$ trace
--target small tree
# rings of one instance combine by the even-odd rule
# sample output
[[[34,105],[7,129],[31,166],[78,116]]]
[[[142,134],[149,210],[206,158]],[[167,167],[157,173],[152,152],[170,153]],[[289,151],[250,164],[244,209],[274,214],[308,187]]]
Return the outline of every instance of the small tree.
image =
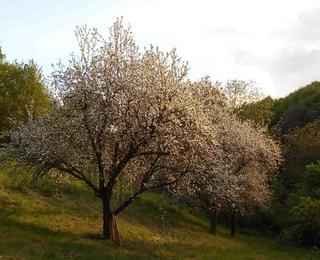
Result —
[[[247,82],[242,80],[238,80],[234,79],[235,80],[230,80],[224,85],[219,89],[223,92],[222,93],[226,96],[227,103],[231,108],[237,111],[238,110],[243,106],[262,99],[264,95],[263,94],[260,88],[256,87],[254,82],[250,81],[251,82]]]
[[[146,49],[141,53],[133,40],[130,29],[124,27],[121,19],[118,19],[110,30],[109,40],[105,40],[95,29],[91,30],[85,27],[78,28],[76,33],[80,48],[79,56],[73,55],[67,67],[59,63],[53,75],[53,81],[57,103],[49,116],[28,124],[12,135],[12,142],[6,149],[7,153],[18,157],[24,162],[37,166],[36,176],[40,176],[48,171],[52,170],[75,177],[87,185],[102,200],[103,210],[103,235],[105,239],[119,242],[119,237],[115,217],[134,201],[139,195],[146,191],[159,189],[175,183],[181,176],[195,171],[198,159],[210,146],[213,150],[215,140],[214,131],[199,105],[192,98],[187,77],[187,67],[177,56],[175,50],[165,54],[154,48]]]

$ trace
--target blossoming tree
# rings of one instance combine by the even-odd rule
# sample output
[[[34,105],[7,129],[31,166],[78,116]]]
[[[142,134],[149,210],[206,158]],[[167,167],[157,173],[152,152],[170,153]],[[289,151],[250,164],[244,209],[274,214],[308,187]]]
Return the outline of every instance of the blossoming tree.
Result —
[[[281,159],[281,152],[278,144],[269,137],[265,129],[257,127],[249,122],[244,122],[238,119],[233,113],[233,108],[227,105],[228,100],[226,96],[222,94],[206,79],[193,84],[194,95],[202,100],[205,112],[217,129],[218,147],[213,155],[208,154],[202,169],[203,170],[184,177],[184,181],[174,190],[178,195],[186,197],[193,203],[202,207],[207,211],[211,221],[211,232],[216,234],[216,226],[218,211],[223,210],[231,211],[233,226],[231,222],[232,230],[232,235],[234,235],[234,218],[236,213],[244,215],[253,210],[256,206],[263,205],[268,202],[270,198],[269,185],[271,179],[278,166]]]
[[[141,194],[146,191],[159,189],[175,183],[180,177],[197,171],[199,159],[210,150],[214,150],[216,139],[216,132],[197,101],[193,99],[187,75],[187,66],[177,56],[175,50],[168,53],[164,53],[153,47],[139,51],[132,36],[130,29],[123,26],[122,19],[118,19],[110,30],[110,39],[103,38],[96,29],[78,28],[76,33],[80,49],[78,55],[72,55],[68,65],[58,64],[53,74],[52,80],[55,91],[56,103],[52,108],[50,115],[25,125],[11,135],[11,142],[6,148],[6,153],[17,157],[23,162],[37,167],[36,176],[40,176],[48,172],[53,172],[74,177],[88,186],[102,200],[103,210],[103,238],[119,243],[119,236],[115,220],[116,216]]]

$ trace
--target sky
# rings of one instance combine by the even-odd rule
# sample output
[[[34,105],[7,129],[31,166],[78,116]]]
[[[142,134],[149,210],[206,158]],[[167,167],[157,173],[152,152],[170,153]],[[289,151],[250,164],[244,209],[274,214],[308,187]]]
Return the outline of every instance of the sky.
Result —
[[[76,26],[87,24],[91,27],[97,27],[101,33],[107,36],[109,28],[117,17],[124,16],[124,22],[130,24],[137,43],[142,48],[151,44],[169,52],[174,46],[182,59],[188,61],[190,69],[189,76],[191,80],[197,80],[208,75],[214,81],[225,82],[230,79],[252,80],[268,95],[281,98],[296,89],[320,78],[320,0],[314,0],[208,0],[117,0],[23,0],[0,0],[0,45],[8,60],[26,61],[32,58],[42,67],[44,75],[49,75],[53,69],[51,65],[61,60],[66,63],[70,54],[77,51],[77,47],[74,31]]]

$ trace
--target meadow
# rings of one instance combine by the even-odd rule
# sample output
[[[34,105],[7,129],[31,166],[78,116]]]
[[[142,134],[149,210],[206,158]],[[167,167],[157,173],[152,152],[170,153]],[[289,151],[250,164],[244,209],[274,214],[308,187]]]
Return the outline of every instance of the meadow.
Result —
[[[320,259],[320,253],[312,250],[279,245],[274,238],[248,230],[239,230],[235,238],[231,237],[227,228],[220,224],[217,236],[208,233],[209,223],[205,217],[191,209],[163,195],[156,193],[146,193],[137,200],[118,217],[118,224],[121,236],[121,246],[115,246],[110,242],[102,240],[101,229],[101,208],[100,201],[88,190],[77,182],[72,182],[57,186],[48,180],[43,180],[34,185],[30,185],[30,179],[23,175],[13,178],[1,172],[0,181],[0,259],[155,259],[316,259]]]

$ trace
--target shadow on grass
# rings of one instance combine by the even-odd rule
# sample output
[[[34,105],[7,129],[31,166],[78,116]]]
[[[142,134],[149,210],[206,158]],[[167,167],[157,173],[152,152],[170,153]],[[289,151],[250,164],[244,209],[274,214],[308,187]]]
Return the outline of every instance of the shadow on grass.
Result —
[[[0,218],[5,217],[12,215],[20,215],[22,206],[21,203],[14,201],[6,199],[8,198],[2,197],[0,195]]]
[[[197,247],[191,248],[189,244],[176,243],[160,244],[153,242],[130,238],[131,239],[123,239],[120,247],[114,245],[110,242],[103,240],[101,235],[96,233],[88,233],[77,235],[69,232],[55,231],[48,228],[29,223],[20,222],[14,219],[0,219],[1,225],[0,232],[5,229],[6,236],[4,241],[0,234],[1,245],[0,248],[0,256],[10,258],[45,259],[59,259],[63,258],[84,259],[172,259],[171,255],[177,257],[177,253],[183,255],[185,249],[189,247],[188,251],[194,251],[192,255],[196,255]]]
[[[41,259],[58,258],[71,257],[77,259],[122,259],[122,257],[126,259],[136,259],[144,256],[139,252],[124,250],[122,252],[123,247],[118,248],[109,242],[103,240],[101,235],[93,233],[81,235],[76,235],[69,232],[55,231],[48,228],[29,223],[23,223],[11,218],[0,218],[0,235],[1,244],[0,249],[0,256],[10,258],[10,257],[14,258]],[[6,234],[2,237],[1,233]]]
[[[293,253],[286,251],[275,250],[272,242],[262,237],[240,234],[231,239],[227,228],[221,226],[218,230],[218,236],[208,236],[209,225],[202,216],[197,216],[185,209],[170,203],[166,203],[168,217],[175,221],[165,224],[165,237],[161,236],[159,209],[156,198],[147,205],[133,204],[121,216],[122,228],[119,224],[122,246],[118,247],[102,239],[101,235],[91,231],[97,231],[98,223],[100,219],[101,210],[99,202],[94,198],[85,196],[78,198],[73,197],[42,199],[31,194],[26,200],[21,200],[22,197],[11,194],[7,196],[4,192],[0,199],[0,258],[8,259],[61,259],[66,258],[81,259],[192,259],[306,259],[311,255],[306,255],[304,251]],[[61,218],[63,230],[56,230],[47,223],[51,218],[42,218],[42,215],[61,214],[65,217],[69,216],[73,219],[78,216],[91,217],[87,222],[82,222],[94,227],[93,229],[75,226],[68,228],[68,222]],[[33,223],[23,222],[31,215],[33,221],[40,221]],[[42,202],[39,206],[32,207],[38,200]],[[290,253],[291,258],[284,257]],[[306,258],[301,258],[302,254]]]
[[[167,228],[176,228],[187,227],[193,230],[200,230],[209,231],[209,225],[203,216],[199,217],[194,215],[189,208],[184,208],[175,201],[171,201],[166,197],[162,198],[164,201],[154,200],[150,199],[150,194],[146,193],[121,213],[129,222],[134,223],[138,223],[146,227],[150,227],[160,229],[164,226]],[[142,214],[145,218],[140,218]],[[164,204],[159,206],[157,203]]]
[[[102,235],[102,234],[91,232],[89,233],[84,233],[82,236],[83,238],[93,240],[101,241],[105,241]]]

